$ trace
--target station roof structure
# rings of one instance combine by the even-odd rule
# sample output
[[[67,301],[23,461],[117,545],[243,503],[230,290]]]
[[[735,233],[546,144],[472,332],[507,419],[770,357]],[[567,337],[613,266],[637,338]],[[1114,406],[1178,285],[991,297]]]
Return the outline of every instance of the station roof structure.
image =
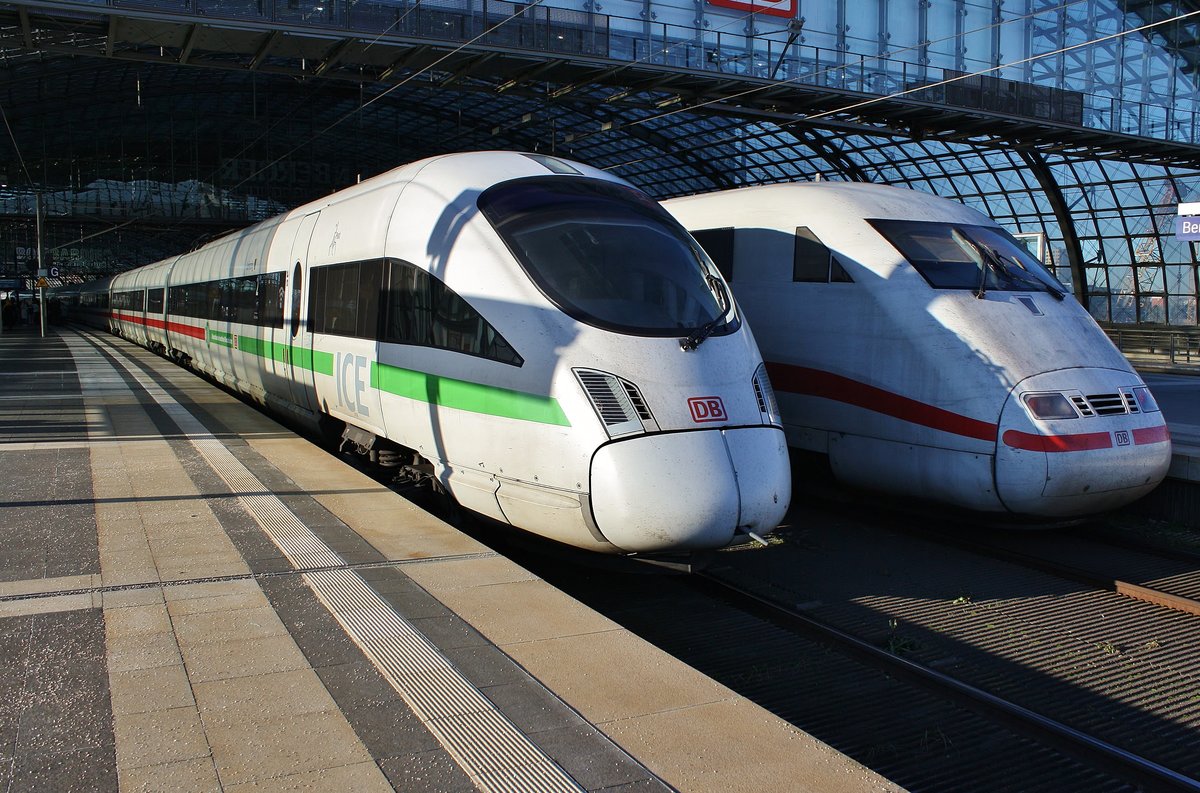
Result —
[[[405,162],[442,152],[496,148],[551,152],[611,170],[658,197],[813,177],[906,185],[969,203],[1017,232],[1039,238],[1056,273],[1101,321],[1197,325],[1197,274],[1194,247],[1172,237],[1175,204],[1200,198],[1200,2],[1027,0],[1019,4],[959,0],[931,3],[769,0],[642,0],[607,9],[592,0],[545,0],[528,4],[486,0],[14,0],[0,3],[0,101],[5,123],[0,148],[0,276],[29,268],[35,193],[45,210],[52,257],[66,270],[91,275],[133,267],[184,250],[207,237],[272,215]]]

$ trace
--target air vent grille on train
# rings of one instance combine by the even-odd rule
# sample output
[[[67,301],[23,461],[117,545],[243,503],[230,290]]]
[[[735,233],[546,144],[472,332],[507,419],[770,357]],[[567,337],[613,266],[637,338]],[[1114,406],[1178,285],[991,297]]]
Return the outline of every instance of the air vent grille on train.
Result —
[[[1088,403],[1087,398],[1080,394],[1071,395],[1071,399],[1075,406],[1083,417],[1090,417],[1096,415]]]
[[[1140,412],[1138,404],[1132,392],[1122,391],[1117,393],[1080,395],[1074,395],[1071,399],[1084,417],[1096,415],[1102,416],[1127,414]]]
[[[634,384],[608,373],[586,369],[574,369],[575,374],[610,436],[645,430],[648,423],[653,423],[653,416],[640,392]]]
[[[636,387],[627,381],[621,380],[630,402],[639,418],[644,421],[652,420],[652,415],[642,396]]]

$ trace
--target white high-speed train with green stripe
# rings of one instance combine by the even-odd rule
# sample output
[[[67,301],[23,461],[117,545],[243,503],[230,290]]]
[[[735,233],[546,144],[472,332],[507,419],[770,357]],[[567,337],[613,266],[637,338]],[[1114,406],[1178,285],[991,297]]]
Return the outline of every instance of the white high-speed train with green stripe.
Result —
[[[791,479],[784,434],[761,357],[724,281],[700,246],[655,202],[623,181],[587,166],[537,154],[484,152],[447,155],[413,163],[170,259],[85,287],[79,308],[119,334],[198,370],[274,410],[328,433],[380,464],[431,476],[465,508],[569,545],[610,553],[643,554],[711,549],[776,528],[790,501]]]

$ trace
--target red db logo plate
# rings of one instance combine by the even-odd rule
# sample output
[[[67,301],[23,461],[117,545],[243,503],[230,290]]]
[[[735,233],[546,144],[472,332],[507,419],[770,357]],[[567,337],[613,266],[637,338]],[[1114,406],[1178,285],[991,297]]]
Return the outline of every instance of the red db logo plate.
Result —
[[[728,418],[721,398],[717,396],[688,398],[688,403],[693,421],[697,423],[724,421]]]

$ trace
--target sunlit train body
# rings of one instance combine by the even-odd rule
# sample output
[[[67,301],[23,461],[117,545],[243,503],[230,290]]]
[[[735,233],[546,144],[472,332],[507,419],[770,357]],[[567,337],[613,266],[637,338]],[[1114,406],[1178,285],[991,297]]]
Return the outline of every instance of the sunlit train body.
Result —
[[[1150,491],[1165,477],[1172,450],[1164,418],[1143,381],[1088,314],[1018,241],[987,217],[964,205],[911,190],[870,184],[816,182],[764,186],[671,200],[664,205],[700,240],[726,276],[754,329],[774,383],[790,446],[826,454],[836,478],[856,487],[993,514],[1004,521],[1061,522],[1116,508]]]
[[[770,532],[789,504],[791,485],[786,443],[757,347],[722,279],[699,247],[661,207],[636,189],[598,170],[550,157],[507,152],[444,155],[410,164],[182,255],[124,273],[80,296],[81,315],[104,318],[112,330],[200,371],[274,410],[321,429],[382,464],[433,476],[462,506],[530,532],[589,550],[627,555],[724,547],[740,532]]]

